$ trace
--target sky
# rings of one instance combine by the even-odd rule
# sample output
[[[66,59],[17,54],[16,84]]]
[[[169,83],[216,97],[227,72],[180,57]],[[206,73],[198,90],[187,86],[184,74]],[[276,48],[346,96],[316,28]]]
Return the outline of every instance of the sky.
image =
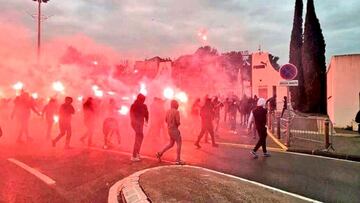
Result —
[[[213,46],[221,52],[245,50],[254,51],[258,49],[260,44],[262,49],[280,57],[280,64],[288,61],[289,44],[293,18],[294,0],[51,0],[43,6],[43,14],[48,17],[43,24],[43,37],[45,41],[61,36],[73,36],[84,35],[105,46],[112,48],[126,57],[137,59],[142,59],[156,56],[176,58],[181,55],[193,53],[198,47],[205,45]],[[316,12],[321,24],[326,43],[326,58],[328,63],[331,56],[338,54],[360,53],[360,12],[360,0],[315,0]],[[0,22],[13,23],[22,26],[30,33],[30,37],[36,42],[36,25],[30,14],[36,13],[36,3],[31,0],[0,0]],[[198,38],[198,31],[206,31],[208,39],[206,43]],[[304,8],[306,5],[306,0],[304,0]]]

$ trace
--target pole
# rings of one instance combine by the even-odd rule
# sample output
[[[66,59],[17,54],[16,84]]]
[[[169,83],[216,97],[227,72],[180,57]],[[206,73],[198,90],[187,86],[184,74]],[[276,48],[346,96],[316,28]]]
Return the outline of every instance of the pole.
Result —
[[[280,116],[278,117],[277,118],[277,138],[280,139],[281,137],[281,132],[280,130],[281,126],[281,122],[280,124],[281,120]]]
[[[330,123],[328,119],[326,119],[324,123],[325,125],[325,149],[329,149],[330,145],[329,132],[329,123]]]
[[[289,119],[286,119],[286,143],[287,147],[290,147],[290,123]]]
[[[40,48],[41,49],[40,45],[41,47],[41,1],[43,0],[38,0],[38,13],[37,18],[38,16],[37,22],[38,20],[37,25],[37,61],[39,64],[41,52]]]

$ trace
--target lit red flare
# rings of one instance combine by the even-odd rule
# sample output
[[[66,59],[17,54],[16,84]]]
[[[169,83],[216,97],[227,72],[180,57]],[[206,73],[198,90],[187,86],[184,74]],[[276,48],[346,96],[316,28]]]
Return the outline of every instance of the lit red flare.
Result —
[[[53,83],[52,86],[53,90],[55,90],[57,92],[63,92],[65,89],[64,85],[59,81],[57,81]]]
[[[128,107],[124,105],[122,105],[120,109],[117,111],[122,115],[127,115],[129,112],[129,107]]]
[[[24,88],[24,84],[23,83],[19,81],[20,82],[16,82],[13,86],[12,85],[13,89],[18,90],[20,90]]]
[[[175,92],[174,91],[172,88],[168,87],[166,88],[165,88],[163,92],[163,96],[167,99],[173,99],[174,97]]]
[[[59,121],[59,116],[58,115],[54,115],[53,117],[53,121],[56,123],[60,122]]]

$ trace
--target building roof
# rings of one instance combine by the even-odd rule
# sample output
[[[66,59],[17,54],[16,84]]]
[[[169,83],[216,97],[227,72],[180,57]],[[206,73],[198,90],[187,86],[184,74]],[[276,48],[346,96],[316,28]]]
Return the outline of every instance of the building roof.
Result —
[[[346,54],[334,55],[331,57],[349,57],[356,56],[360,56],[360,53],[355,53],[351,54]]]
[[[346,54],[334,55],[330,58],[332,59],[333,58],[339,58],[354,57],[360,57],[360,53],[355,53],[351,54]],[[330,64],[329,62],[327,70],[326,72],[330,72],[329,71],[331,68],[331,61],[333,60],[330,60]]]

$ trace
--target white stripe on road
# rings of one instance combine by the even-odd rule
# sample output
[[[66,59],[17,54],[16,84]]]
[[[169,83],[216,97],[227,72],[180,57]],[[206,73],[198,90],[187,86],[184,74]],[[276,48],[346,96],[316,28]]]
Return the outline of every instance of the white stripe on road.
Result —
[[[293,193],[289,192],[273,187],[257,182],[246,179],[232,175],[224,173],[209,169],[201,167],[195,166],[187,166],[185,167],[196,168],[201,169],[206,171],[222,175],[232,178],[236,179],[253,184],[267,189],[271,190],[288,195],[305,201],[317,203],[319,203],[321,202],[310,198],[309,198]]]
[[[22,168],[33,175],[40,179],[42,181],[49,185],[55,185],[56,183],[56,181],[42,173],[35,169],[29,166],[24,163],[12,158],[10,158],[7,160]]]
[[[192,166],[188,165],[178,166],[171,165],[169,166],[160,166],[152,168],[145,169],[137,172],[119,181],[112,186],[109,191],[108,202],[109,203],[114,203],[118,202],[118,196],[121,191],[124,187],[132,181],[126,181],[126,179],[130,177],[134,177],[137,178],[133,180],[135,180],[137,184],[134,184],[133,187],[137,187],[139,192],[143,193],[143,195],[147,196],[141,188],[141,184],[139,183],[139,179],[140,175],[153,170],[158,170],[164,168],[179,168],[183,167],[192,168],[203,170],[208,172],[217,174],[245,182],[274,191],[293,197],[299,199],[309,202],[319,203],[321,201],[319,201],[309,198],[293,193],[289,192],[276,188],[257,182],[242,178],[232,175],[220,172],[205,168],[197,166]]]
[[[301,199],[310,202],[319,202],[321,201],[314,200],[297,194],[289,192],[273,187],[257,182],[242,178],[232,175],[205,168],[197,166],[187,165],[183,165],[186,167],[202,169],[206,171],[215,173],[229,177],[244,181],[250,183],[275,191]],[[104,152],[114,153],[116,154],[127,155],[131,156],[132,154],[133,153],[119,151],[113,150],[106,150],[98,148],[92,147],[88,149]],[[110,198],[111,196],[113,200],[114,199],[113,195],[118,189],[114,189],[118,187],[120,183],[115,185],[117,185],[116,187],[114,184],[114,187],[111,193],[113,194],[109,196]],[[147,159],[153,160],[157,160],[156,158],[148,156],[141,156]],[[167,167],[165,166],[161,166],[159,167],[154,167],[156,168]],[[173,162],[163,160],[165,161],[162,162],[166,162],[171,163]],[[148,169],[143,170],[147,171],[151,169],[152,168]],[[188,162],[186,162],[190,164],[192,163]],[[139,172],[140,171],[136,172],[139,173]]]

